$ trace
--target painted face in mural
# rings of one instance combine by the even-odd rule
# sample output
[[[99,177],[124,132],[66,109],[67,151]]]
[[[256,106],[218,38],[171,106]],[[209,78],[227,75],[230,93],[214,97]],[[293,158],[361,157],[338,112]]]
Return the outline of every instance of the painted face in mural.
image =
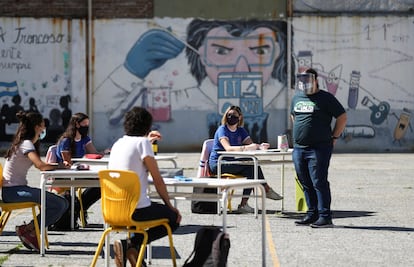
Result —
[[[280,49],[276,41],[273,31],[267,28],[262,27],[250,32],[247,36],[239,37],[234,37],[223,27],[211,29],[207,35],[204,44],[199,49],[199,53],[207,74],[211,81],[215,84],[217,84],[219,73],[228,72],[258,72],[262,73],[263,81],[264,85],[271,76],[275,59],[279,56]]]

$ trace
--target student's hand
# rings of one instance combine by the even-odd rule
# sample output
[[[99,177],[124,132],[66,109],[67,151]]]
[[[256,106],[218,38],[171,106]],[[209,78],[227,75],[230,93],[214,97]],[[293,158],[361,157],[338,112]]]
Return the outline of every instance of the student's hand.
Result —
[[[176,223],[180,224],[178,223],[180,223],[182,218],[180,213],[178,209],[174,207],[170,208],[177,214],[177,219]]]
[[[160,132],[155,130],[151,131],[148,135],[148,137],[151,143],[153,143],[155,141],[160,141],[162,138],[162,136]]]
[[[65,161],[62,162],[64,168],[71,168],[72,165],[71,162]]]
[[[259,149],[259,145],[255,143],[252,143],[248,145],[243,146],[245,147],[245,150],[249,150],[250,151]]]
[[[270,146],[270,144],[268,143],[261,143],[259,147],[260,150],[267,150]]]

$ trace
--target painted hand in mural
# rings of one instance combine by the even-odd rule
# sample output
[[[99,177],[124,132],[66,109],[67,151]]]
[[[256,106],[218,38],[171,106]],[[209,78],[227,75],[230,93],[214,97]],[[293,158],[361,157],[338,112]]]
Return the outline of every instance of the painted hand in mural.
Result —
[[[166,30],[154,29],[143,34],[133,46],[128,53],[124,65],[131,73],[142,79],[146,77],[151,70],[158,68],[164,64],[168,60],[174,58],[181,53],[184,47],[183,42],[179,40]]]

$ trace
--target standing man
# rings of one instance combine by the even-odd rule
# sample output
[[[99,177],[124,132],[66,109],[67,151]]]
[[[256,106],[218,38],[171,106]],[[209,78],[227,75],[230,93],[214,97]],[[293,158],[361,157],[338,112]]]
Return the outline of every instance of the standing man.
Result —
[[[293,121],[293,140],[294,144],[293,157],[294,164],[297,175],[303,187],[308,210],[306,215],[302,220],[296,221],[296,225],[309,225],[315,228],[333,227],[331,211],[330,207],[331,203],[331,193],[328,178],[328,170],[333,148],[335,144],[345,127],[347,119],[345,109],[333,95],[325,91],[320,91],[317,78],[319,74],[313,69],[310,68],[305,71],[297,75],[297,90],[291,104],[291,117]],[[331,126],[332,118],[336,118],[333,130]]]

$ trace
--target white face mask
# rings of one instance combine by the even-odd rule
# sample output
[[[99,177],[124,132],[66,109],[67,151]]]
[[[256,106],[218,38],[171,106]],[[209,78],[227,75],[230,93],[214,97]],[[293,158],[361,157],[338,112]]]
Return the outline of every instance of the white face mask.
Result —
[[[44,129],[39,135],[39,139],[41,140],[45,138],[47,133],[46,134],[46,129]]]

